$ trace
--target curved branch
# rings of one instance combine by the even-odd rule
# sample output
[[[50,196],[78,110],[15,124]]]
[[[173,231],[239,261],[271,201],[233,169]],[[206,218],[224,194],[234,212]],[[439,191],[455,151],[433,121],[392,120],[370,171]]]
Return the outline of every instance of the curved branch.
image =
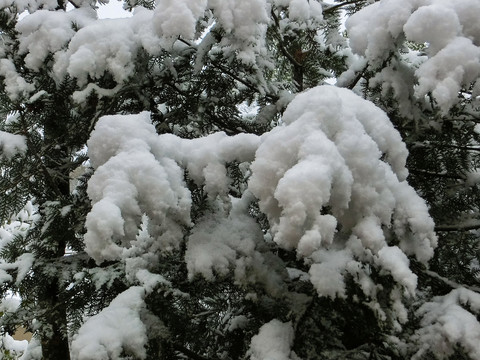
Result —
[[[461,175],[453,175],[445,173],[433,172],[425,170],[417,169],[408,169],[410,173],[428,176],[434,177],[443,178],[466,181],[467,179],[465,176]]]
[[[350,1],[346,1],[346,2],[334,5],[328,7],[323,10],[323,14],[327,14],[331,13],[336,10],[344,6],[351,5],[355,4],[361,0],[352,0]]]
[[[277,35],[279,39],[279,46],[282,53],[295,67],[302,67],[302,63],[301,65],[298,61],[297,62],[293,55],[289,53],[282,43],[284,43],[284,39],[282,35],[277,31]],[[278,17],[275,13],[274,9],[272,7],[271,13],[273,18],[275,22],[276,28],[279,29],[279,21]]]

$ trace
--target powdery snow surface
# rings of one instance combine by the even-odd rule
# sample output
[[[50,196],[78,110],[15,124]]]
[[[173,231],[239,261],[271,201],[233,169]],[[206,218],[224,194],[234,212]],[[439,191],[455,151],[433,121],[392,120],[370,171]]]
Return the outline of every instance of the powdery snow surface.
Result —
[[[377,65],[384,61],[397,46],[406,39],[420,44],[427,44],[427,59],[415,70],[415,75],[418,80],[418,86],[415,91],[415,95],[420,98],[431,92],[445,114],[457,102],[458,92],[463,86],[468,87],[472,82],[477,82],[480,75],[480,27],[475,17],[480,11],[480,0],[460,0],[456,1],[440,0],[382,0],[363,9],[348,19],[346,23],[352,49],[357,53],[365,56],[371,65]]]
[[[27,16],[18,22],[16,29],[20,34],[19,54],[26,54],[25,61],[25,65],[32,70],[37,71],[44,65],[45,58],[50,54],[57,52],[66,46],[75,34],[72,23],[81,28],[96,20],[96,14],[94,10],[89,7],[87,8],[75,9],[68,12],[61,12],[45,10],[39,10]]]
[[[144,359],[146,356],[146,349],[147,337],[145,325],[140,318],[141,311],[144,309],[145,305],[143,298],[145,294],[145,290],[141,287],[132,287],[119,295],[104,309],[98,314],[90,318],[83,324],[78,333],[74,338],[71,345],[71,355],[73,360],[92,360],[121,359],[123,353],[133,356],[138,359]]]
[[[30,201],[25,206],[16,216],[11,219],[10,223],[3,225],[0,229],[0,252],[17,236],[25,236],[29,229],[33,226],[38,218],[37,210]],[[34,255],[27,252],[17,257],[15,261],[9,262],[4,260],[0,260],[0,285],[4,282],[16,280],[15,281],[17,285],[21,282],[31,269],[34,259]],[[14,279],[11,274],[11,273],[15,274]],[[8,311],[4,307],[2,311]],[[0,310],[4,305],[3,301]]]
[[[10,335],[6,334],[0,338],[0,345],[2,345],[4,350],[8,350],[9,351],[14,353],[12,354],[19,354],[24,353],[27,348],[28,344],[27,340],[18,341],[14,339]]]
[[[249,351],[251,360],[288,360],[292,359],[290,349],[293,344],[294,336],[294,331],[290,323],[283,323],[276,319],[274,319],[260,328],[259,333],[252,338]]]
[[[167,0],[159,0],[156,5],[154,21],[154,26],[157,32],[160,36],[169,37],[174,40],[180,36],[187,40],[195,39],[197,20],[202,17],[207,7],[207,0],[191,1]]]
[[[142,221],[142,215],[146,214],[150,221],[150,230],[157,227],[153,235],[161,243],[164,250],[170,250],[177,247],[183,238],[182,226],[190,226],[191,195],[183,180],[184,170],[188,171],[189,176],[213,198],[217,196],[227,198],[229,180],[225,167],[226,163],[236,160],[240,162],[251,161],[260,141],[257,136],[245,134],[229,137],[223,133],[218,133],[199,139],[187,140],[171,135],[157,136],[154,126],[149,122],[149,113],[143,113],[138,115],[124,116],[108,116],[100,119],[88,143],[89,153],[92,166],[97,169],[89,182],[88,190],[93,206],[87,217],[86,225],[88,230],[85,236],[86,251],[98,262],[120,258],[124,248],[128,248],[136,238],[137,230]]]
[[[183,182],[183,174],[176,162],[159,154],[158,158],[152,153],[152,149],[159,140],[153,126],[149,121],[149,113],[143,113],[139,115],[103,117],[98,123],[88,143],[89,153],[92,165],[97,169],[89,182],[88,194],[92,201],[93,207],[86,220],[87,232],[85,236],[86,251],[98,262],[120,258],[123,248],[136,239],[136,235],[145,213],[159,228],[157,235],[165,248],[177,247],[182,237],[182,226],[189,225],[191,201],[190,194]]]
[[[432,302],[425,303],[417,312],[422,316],[421,327],[413,336],[412,340],[416,342],[419,346],[419,350],[412,359],[420,359],[430,351],[434,350],[437,359],[447,358],[452,355],[456,346],[461,346],[470,357],[472,359],[480,359],[480,324],[475,315],[466,309],[470,309],[474,312],[480,311],[480,294],[463,288],[457,288],[446,295],[434,298]]]
[[[253,256],[257,242],[264,237],[257,223],[252,218],[245,215],[237,214],[226,218],[220,214],[214,214],[214,216],[203,219],[194,228],[188,242],[185,258],[190,278],[199,273],[208,280],[213,280],[214,276],[213,269],[216,274],[225,276],[229,273],[230,269],[236,265],[242,266],[243,261]]]
[[[1,131],[0,132],[0,156],[10,159],[15,155],[24,153],[27,150],[26,139],[23,135],[17,135]]]
[[[404,180],[407,174],[405,163],[407,152],[400,136],[383,112],[371,103],[360,98],[348,90],[325,86],[315,88],[297,96],[288,106],[283,118],[285,124],[264,135],[252,166],[252,175],[249,182],[249,189],[260,200],[260,209],[268,215],[276,243],[288,249],[296,248],[301,255],[308,256],[321,247],[328,247],[332,242],[338,224],[342,224],[343,230],[352,229],[354,235],[360,238],[364,246],[375,253],[386,244],[381,226],[389,226],[392,221],[399,225],[398,232],[406,228],[422,237],[413,245],[406,243],[403,250],[415,255],[422,261],[428,260],[436,243],[436,238],[433,232],[433,222],[430,218],[425,204]],[[384,155],[387,163],[380,159]]]
[[[0,74],[4,79],[5,89],[6,93],[13,102],[22,98],[29,98],[31,93],[35,90],[35,86],[33,84],[29,83],[17,73],[15,66],[10,59],[2,58],[0,61]]]
[[[259,200],[260,209],[268,216],[274,241],[281,247],[296,250],[299,256],[309,258],[312,263],[309,276],[319,294],[332,297],[345,295],[344,275],[352,274],[367,295],[374,299],[377,292],[363,263],[368,263],[393,276],[399,287],[390,300],[400,303],[400,294],[412,295],[416,287],[416,277],[409,269],[407,255],[415,255],[419,261],[426,261],[432,256],[436,241],[433,224],[424,202],[406,182],[405,162],[407,151],[399,135],[383,112],[351,91],[324,85],[307,91],[295,97],[284,113],[283,124],[262,136],[243,134],[229,137],[222,132],[196,139],[182,139],[171,134],[157,135],[147,113],[125,116],[107,116],[100,119],[88,143],[91,162],[96,170],[89,183],[88,191],[93,207],[87,218],[86,251],[99,263],[105,260],[124,259],[135,272],[148,267],[145,259],[141,260],[141,251],[170,251],[184,241],[184,227],[191,227],[187,243],[186,261],[190,279],[198,273],[212,281],[215,275],[227,276],[232,269],[237,283],[253,279],[262,282],[273,292],[282,279],[267,275],[269,267],[275,269],[275,263],[256,249],[263,239],[257,224],[248,217],[248,204],[254,196]],[[183,179],[185,171],[198,186],[203,187],[212,205],[218,209],[191,225],[190,217],[191,197]],[[228,197],[229,179],[225,165],[233,160],[251,167],[248,187],[240,200]],[[389,227],[401,240],[398,247],[388,245],[384,232]],[[147,235],[137,236],[137,230],[144,221],[144,214],[148,218]],[[335,242],[339,226],[344,240]],[[399,317],[405,318],[399,305]]]

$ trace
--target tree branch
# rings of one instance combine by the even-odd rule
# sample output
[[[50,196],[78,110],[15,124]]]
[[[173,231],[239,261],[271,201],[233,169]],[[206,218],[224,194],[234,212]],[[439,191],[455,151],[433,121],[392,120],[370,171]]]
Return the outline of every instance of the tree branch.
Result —
[[[344,6],[355,4],[360,1],[358,0],[352,0],[350,1],[346,1],[346,2],[334,5],[328,7],[323,10],[323,14],[328,14]]]
[[[463,146],[451,144],[445,144],[440,142],[430,141],[426,142],[428,143],[419,143],[415,144],[415,147],[429,148],[440,147],[446,148],[450,148],[468,151],[480,151],[480,147],[471,146],[465,145],[467,146]]]
[[[467,179],[465,176],[461,175],[452,175],[445,173],[432,172],[430,171],[418,169],[408,169],[410,173],[417,174],[434,177],[451,179],[460,180],[466,181]]]
[[[75,1],[69,0],[69,3],[73,5],[76,9],[80,8],[81,7],[74,2]]]
[[[368,67],[368,63],[367,63],[362,70],[358,72],[358,73],[351,83],[347,85],[341,86],[347,88],[350,90],[354,90],[353,89],[364,76],[365,72],[366,71]]]
[[[480,222],[473,223],[469,222],[471,223],[467,223],[455,225],[439,225],[435,226],[435,231],[445,232],[462,231],[468,231],[473,230],[480,229]]]
[[[297,62],[293,55],[289,53],[282,43],[284,43],[284,39],[280,32],[276,31],[278,37],[280,50],[285,57],[295,66],[298,67],[302,67],[302,63],[301,65],[298,61]],[[276,28],[278,29],[280,28],[279,24],[279,20],[273,8],[272,7],[271,13],[273,18],[275,22]]]
[[[226,69],[221,65],[220,64],[216,64],[212,62],[213,67],[218,69],[235,80],[239,82],[251,90],[258,93],[260,92],[258,88]],[[178,38],[179,41],[185,44],[190,47],[195,51],[197,51],[197,48],[195,47],[189,42],[181,38]],[[265,97],[269,98],[272,101],[276,101],[279,99],[278,96],[267,93],[265,93]]]
[[[480,292],[480,287],[475,286],[471,286],[457,283],[447,278],[443,277],[435,272],[430,270],[423,270],[423,273],[427,275],[432,278],[434,278],[441,281],[453,289],[464,288],[476,292]]]

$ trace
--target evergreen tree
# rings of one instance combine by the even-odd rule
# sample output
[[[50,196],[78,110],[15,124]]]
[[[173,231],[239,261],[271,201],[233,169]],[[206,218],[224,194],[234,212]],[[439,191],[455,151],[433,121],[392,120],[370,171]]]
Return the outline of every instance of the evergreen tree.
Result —
[[[479,44],[480,33],[472,14],[480,12],[480,1],[383,0],[372,3],[364,0],[327,3],[312,0],[172,1],[125,1],[125,8],[134,12],[130,18],[97,20],[95,1],[14,1],[1,3],[0,101],[1,199],[0,265],[1,329],[10,334],[20,323],[35,335],[21,359],[324,359],[479,358],[480,300],[478,293],[478,183],[477,176]],[[6,346],[2,357],[17,355]]]

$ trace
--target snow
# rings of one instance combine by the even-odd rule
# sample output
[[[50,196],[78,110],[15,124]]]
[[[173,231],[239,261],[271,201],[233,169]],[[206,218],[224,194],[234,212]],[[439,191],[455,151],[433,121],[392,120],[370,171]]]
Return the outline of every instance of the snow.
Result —
[[[473,17],[480,9],[480,0],[469,1],[419,0],[381,0],[362,9],[347,20],[346,25],[349,34],[350,44],[354,52],[364,56],[372,67],[379,65],[405,40],[428,45],[426,51],[428,56],[415,72],[418,86],[415,90],[415,96],[420,99],[431,92],[444,114],[458,102],[458,92],[461,88],[477,81],[480,75],[480,28],[477,21]],[[395,80],[390,74],[389,79],[399,83],[389,85],[395,88],[401,87],[401,76]],[[392,69],[396,68],[394,63]]]
[[[267,25],[270,20],[268,13],[268,8],[267,1],[263,0],[245,0],[241,1],[229,0],[209,0],[208,5],[213,9],[214,15],[222,29],[227,33],[226,40],[219,43],[227,55],[233,51],[238,50],[237,57],[241,60],[248,64],[255,64],[257,56],[261,54],[264,48]]]
[[[435,244],[433,225],[425,204],[404,181],[407,173],[405,166],[407,151],[398,133],[393,127],[384,113],[373,105],[347,90],[326,86],[312,89],[296,97],[286,109],[283,119],[284,125],[264,135],[251,167],[252,175],[249,181],[249,189],[259,199],[260,209],[269,217],[275,242],[286,249],[296,248],[300,255],[307,256],[320,247],[331,244],[338,222],[346,229],[354,228],[366,214],[372,214],[374,221],[370,227],[381,232],[381,225],[389,225],[392,218],[405,225],[410,225],[414,231],[425,220],[426,238],[430,238],[432,248]],[[400,219],[401,213],[395,213],[396,206],[409,201],[419,205],[412,218],[419,218],[418,223],[406,224],[407,219]],[[322,214],[322,209],[327,206],[331,209],[331,214]],[[395,172],[381,159],[383,153]],[[422,250],[413,250],[424,260]],[[382,245],[382,238],[380,244],[372,245],[377,251]],[[411,189],[408,195],[404,188]]]
[[[142,312],[145,307],[144,299],[145,290],[141,287],[131,287],[119,295],[104,309],[98,314],[92,317],[85,322],[73,339],[71,346],[71,355],[73,360],[91,360],[120,359],[123,353],[134,356],[135,358],[142,359],[146,359],[146,349],[147,339],[146,328],[140,317]]]
[[[118,259],[122,271],[91,270],[92,280],[98,286],[109,283],[116,276],[124,276],[126,285],[135,285],[116,297],[103,311],[87,320],[72,340],[72,359],[96,360],[121,357],[124,353],[143,360],[146,356],[147,330],[142,318],[146,309],[144,297],[159,287],[170,288],[174,285],[153,270],[160,257],[184,246],[189,281],[199,275],[209,281],[230,276],[237,285],[261,284],[272,297],[280,294],[287,279],[311,282],[319,296],[344,298],[347,294],[345,276],[355,280],[380,319],[386,318],[371,271],[394,280],[388,302],[399,325],[409,320],[402,298],[415,295],[418,277],[410,270],[409,255],[426,264],[432,256],[437,241],[426,204],[407,182],[407,148],[385,113],[349,90],[323,85],[296,95],[284,93],[278,104],[266,106],[260,116],[267,125],[283,105],[289,104],[278,126],[263,135],[241,134],[231,137],[220,131],[195,139],[183,139],[171,134],[158,135],[148,113],[100,117],[88,143],[88,155],[94,171],[87,188],[92,207],[86,219],[85,250],[97,263]],[[323,18],[320,2],[301,0],[157,0],[155,11],[139,7],[129,19],[98,19],[89,6],[67,11],[48,11],[58,6],[57,1],[0,0],[0,5],[37,10],[17,23],[19,56],[25,57],[25,69],[38,73],[49,58],[58,83],[68,76],[76,79],[79,88],[72,100],[81,105],[92,91],[100,97],[112,97],[129,83],[136,71],[139,53],[158,56],[165,50],[176,52],[187,47],[177,39],[189,41],[198,50],[195,69],[201,71],[204,57],[221,53],[225,60],[239,59],[254,71],[271,64],[265,45],[272,8],[286,10],[279,31],[317,29]],[[379,0],[350,17],[347,27],[354,55],[348,53],[350,68],[337,83],[348,84],[363,68],[380,66],[405,40],[427,45],[425,55],[411,51],[396,57],[369,84],[394,93],[402,113],[412,111],[411,103],[431,93],[444,113],[457,103],[459,89],[476,82],[475,89],[480,89],[480,27],[477,16],[480,11],[480,0]],[[421,344],[435,344],[442,354],[451,354],[454,344],[462,345],[473,359],[480,357],[478,320],[465,307],[480,311],[480,297],[469,290],[457,289],[420,307],[423,327],[413,337]],[[251,341],[249,355],[252,360],[293,359],[294,326],[273,320],[263,325]],[[32,103],[45,95],[20,75],[11,59],[3,52],[0,67],[7,95],[13,102]],[[11,263],[0,262],[0,282],[22,281],[29,273],[35,258],[26,252]],[[5,246],[34,223],[32,213],[26,210],[0,230],[0,248]],[[25,137],[0,131],[1,155],[9,159],[28,150]],[[184,179],[188,178],[206,194],[206,212],[192,222],[192,195]],[[268,250],[276,246],[295,252],[309,272],[288,268]],[[229,194],[232,183],[227,167],[232,162],[239,163],[246,183],[238,199]],[[251,214],[249,205],[257,200],[271,227],[266,235]],[[227,325],[230,331],[244,326],[250,319],[239,314]],[[115,82],[106,90],[92,83],[109,73]],[[198,34],[200,19],[210,31],[219,30],[220,40],[212,34]],[[15,306],[3,300],[0,309],[11,310]],[[38,353],[38,344],[32,341],[31,354]],[[3,338],[11,347],[26,348]],[[479,175],[473,172],[468,179],[473,183]],[[78,273],[74,280],[81,281],[84,274]],[[164,65],[174,72],[173,66],[166,61]],[[62,207],[63,216],[71,208]],[[392,234],[399,243],[391,244]]]
[[[11,218],[9,223],[6,223],[0,227],[0,251],[7,247],[17,236],[22,237],[26,235],[29,229],[34,226],[39,217],[36,207],[31,202],[27,202],[24,208],[17,214]],[[30,271],[34,261],[34,255],[28,252],[28,247],[24,253],[20,255],[14,260],[10,262],[0,258],[0,285],[5,282],[10,282],[14,281],[16,285],[20,284]],[[15,273],[15,278],[10,274]],[[2,307],[5,305],[2,301]]]
[[[22,154],[26,152],[27,148],[26,140],[25,136],[8,133],[9,132],[0,131],[0,156],[10,159],[14,156],[18,154]]]
[[[17,73],[15,66],[10,59],[2,58],[0,61],[0,76],[4,77],[5,90],[10,100],[15,101],[19,100],[23,98],[29,98],[31,93],[35,90],[35,86],[31,83],[28,82]]]
[[[41,360],[42,358],[42,351],[41,347],[40,340],[36,339],[37,338],[32,338],[23,354],[19,359],[20,360]]]
[[[258,250],[263,237],[258,225],[248,214],[248,203],[257,197],[261,211],[267,215],[275,243],[311,260],[310,278],[318,293],[325,296],[345,296],[345,286],[343,278],[347,273],[354,274],[370,297],[374,292],[366,279],[368,275],[356,259],[369,263],[392,275],[398,285],[411,295],[416,291],[416,276],[409,271],[407,255],[415,255],[419,261],[426,262],[433,255],[436,239],[426,205],[405,180],[407,173],[405,166],[407,152],[399,134],[382,111],[348,90],[329,86],[321,86],[297,95],[286,108],[281,125],[260,137],[246,134],[230,136],[220,132],[196,139],[182,139],[171,134],[157,135],[147,113],[125,116],[105,116],[100,119],[88,143],[91,164],[96,169],[89,183],[88,194],[92,202],[92,210],[87,216],[85,241],[87,253],[99,263],[105,260],[123,259],[129,268],[130,278],[139,280],[150,290],[162,279],[151,280],[137,271],[148,270],[148,261],[143,254],[169,251],[180,246],[188,229],[185,259],[190,280],[198,274],[211,281],[232,274],[237,283],[262,282],[273,292],[278,291],[283,275],[268,276],[268,268],[277,266],[268,256]],[[212,211],[192,224],[190,217],[191,197],[184,181],[185,173],[206,192]],[[228,196],[230,180],[225,165],[233,161],[250,165],[248,187],[240,200]],[[389,247],[384,233],[390,228],[401,239],[399,247]],[[339,228],[348,241],[337,241]],[[137,231],[147,218],[145,234]]]
[[[294,21],[298,21],[299,24],[308,23],[310,19],[317,23],[319,23],[323,18],[323,14],[322,5],[319,3],[314,1],[300,0],[275,0],[270,2],[278,8],[284,8],[288,9],[288,13],[286,14],[290,20]]]
[[[378,261],[382,268],[389,271],[396,282],[403,285],[410,296],[414,296],[417,285],[417,276],[409,269],[409,261],[406,255],[396,246],[384,247],[378,252]]]
[[[464,37],[455,37],[433,57],[421,65],[416,72],[419,79],[418,87],[414,90],[418,97],[426,94],[431,91],[438,102],[444,113],[457,102],[458,93],[464,84],[468,84],[477,80],[480,75],[480,48],[472,43],[472,40]]]
[[[174,41],[180,36],[186,40],[194,40],[196,33],[196,28],[197,20],[202,17],[207,7],[207,0],[194,1],[184,0],[159,0],[156,5],[153,23],[157,34],[161,37],[170,38]]]
[[[399,37],[402,32],[402,28],[413,10],[415,0],[397,1],[399,0],[383,0],[369,5],[347,19],[345,25],[349,35],[350,46],[355,53],[363,55],[371,62],[378,64],[382,62],[391,50],[395,49]]]
[[[46,58],[50,54],[54,54],[66,46],[75,34],[75,32],[72,26],[74,24],[79,27],[83,27],[90,23],[96,19],[96,14],[94,10],[90,8],[83,8],[65,12],[56,12],[45,10],[39,10],[25,17],[17,23],[16,29],[20,34],[19,54],[26,54],[25,59],[25,65],[32,70],[37,71],[43,66]]]
[[[179,234],[176,239],[171,237],[164,247],[177,247],[181,238],[181,225],[189,225],[191,200],[189,191],[183,186],[183,175],[176,163],[170,159],[162,158],[157,159],[151,151],[154,144],[158,139],[154,128],[149,121],[149,113],[143,113],[136,116],[116,116],[104,117],[98,124],[88,143],[89,153],[92,166],[97,168],[89,183],[88,194],[94,204],[86,220],[87,232],[85,236],[86,251],[98,262],[119,258],[124,247],[135,238],[144,213],[161,227],[160,232],[164,233],[168,231]]]
[[[10,336],[11,335],[5,334],[7,335],[2,336],[2,339],[3,349],[7,350],[12,351],[15,353],[23,353],[26,349],[28,344],[28,340],[17,341]]]
[[[310,268],[309,273],[311,281],[320,297],[321,296],[329,297],[333,299],[337,297],[344,298],[346,295],[346,286],[344,280],[344,274],[349,263],[354,262],[351,251],[347,249],[344,250],[336,251],[330,251],[320,250],[315,253],[313,258],[315,262]]]
[[[242,258],[253,258],[256,244],[264,237],[257,223],[249,216],[234,213],[226,218],[221,213],[217,213],[198,221],[189,237],[185,257],[189,278],[192,279],[194,275],[198,273],[208,280],[214,280],[214,272],[221,276],[227,275],[237,264],[243,264]]]
[[[249,64],[256,64],[257,58],[265,55],[263,52],[267,26],[269,19],[268,10],[269,6],[265,0],[231,1],[206,0],[198,1],[184,1],[163,0],[157,2],[155,10],[137,7],[131,17],[118,19],[97,19],[95,11],[88,6],[63,12],[59,11],[49,11],[50,6],[23,17],[16,28],[19,32],[19,53],[25,55],[25,64],[30,70],[38,71],[49,54],[53,54],[54,61],[53,68],[56,79],[59,83],[68,75],[76,79],[80,87],[88,86],[89,79],[99,79],[108,71],[117,84],[125,84],[133,73],[137,56],[142,49],[154,56],[160,54],[162,48],[170,48],[180,38],[194,42],[206,34],[197,34],[197,21],[204,18],[208,8],[213,11],[213,22],[227,33],[219,46],[228,57],[236,51],[236,57]],[[14,70],[7,59],[2,59],[3,64],[0,68],[0,74],[8,78],[8,91],[13,99],[32,89]],[[319,13],[319,5],[313,6]]]
[[[103,76],[106,71],[110,72],[117,83],[124,83],[134,70],[135,57],[137,52],[140,48],[134,28],[135,22],[140,15],[137,14],[132,17],[125,19],[110,19],[98,20],[76,32],[68,45],[68,49],[57,52],[55,59],[54,71],[59,81],[67,75],[67,74],[77,79],[78,84],[81,86],[87,85],[89,75],[92,79],[98,79]]]
[[[275,318],[261,327],[258,334],[253,337],[251,341],[249,353],[250,353],[250,360],[268,360],[272,359],[279,360],[288,360],[292,359],[290,349],[293,344],[294,336],[294,331],[290,323],[283,323]]]
[[[416,277],[408,268],[408,260],[405,254],[416,256],[418,260],[425,262],[433,255],[436,238],[426,204],[404,180],[407,174],[405,167],[407,151],[399,135],[383,112],[370,103],[355,95],[351,91],[328,86],[321,86],[307,91],[295,97],[284,112],[283,125],[264,135],[251,168],[252,175],[249,180],[249,189],[259,200],[260,209],[268,216],[274,241],[283,248],[297,251],[298,256],[311,258],[314,262],[310,269],[310,277],[318,293],[324,296],[345,296],[344,275],[349,272],[359,276],[358,264],[354,257],[373,263],[371,255],[378,255],[377,265],[389,272],[412,295],[416,287]],[[394,231],[401,235],[400,249],[387,247],[384,231],[392,225]],[[335,241],[338,226],[352,240],[343,245]]]
[[[427,6],[423,6],[413,13],[403,27],[406,37],[410,40],[420,44],[429,42],[428,51],[431,56],[435,55],[460,33],[461,29],[461,24],[454,10],[438,4],[434,4]]]
[[[88,214],[86,223],[87,231],[85,238],[86,250],[97,262],[121,258],[122,248],[128,248],[130,243],[134,241],[144,213],[149,217],[152,226],[157,226],[155,237],[164,236],[164,250],[178,247],[183,238],[182,226],[191,226],[190,213],[191,202],[190,193],[183,180],[184,170],[200,187],[201,185],[213,200],[217,195],[229,202],[227,195],[229,181],[225,169],[225,163],[233,161],[245,162],[252,159],[259,140],[258,136],[245,134],[229,137],[223,133],[218,133],[202,138],[191,140],[182,139],[168,134],[157,136],[154,126],[150,122],[148,112],[137,115],[125,116],[107,116],[100,119],[88,143],[91,164],[96,170],[89,183],[88,194],[93,204],[92,211]]]
[[[5,312],[15,312],[18,308],[20,305],[20,299],[14,296],[10,296],[12,297],[3,297],[0,303],[0,312],[4,313]]]
[[[480,344],[478,340],[480,337],[480,324],[474,314],[464,308],[464,306],[475,312],[480,311],[480,294],[463,288],[459,288],[452,291],[446,295],[437,297],[421,306],[417,313],[422,316],[421,324],[422,328],[418,330],[413,336],[413,340],[419,345],[419,349],[412,359],[421,359],[423,355],[431,350],[438,359],[444,359],[453,353],[454,347],[461,346],[472,359],[480,358]]]

